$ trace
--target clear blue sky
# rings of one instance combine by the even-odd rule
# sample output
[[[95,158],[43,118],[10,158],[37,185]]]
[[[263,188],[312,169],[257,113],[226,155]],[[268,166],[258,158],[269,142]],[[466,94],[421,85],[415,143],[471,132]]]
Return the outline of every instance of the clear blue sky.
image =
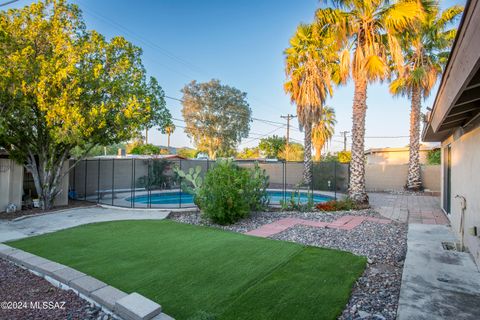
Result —
[[[144,50],[143,60],[148,73],[156,77],[168,96],[181,98],[180,89],[191,80],[206,81],[215,78],[246,92],[254,117],[281,122],[280,114],[295,113],[295,106],[291,104],[283,89],[285,79],[283,50],[288,46],[288,41],[300,22],[312,22],[314,10],[324,3],[317,0],[292,0],[236,1],[214,0],[195,1],[163,0],[151,1],[101,0],[71,0],[83,10],[88,29],[94,29],[108,37],[121,35]],[[369,86],[368,93],[368,107],[366,129],[366,148],[406,146],[409,138],[372,138],[379,136],[408,136],[409,122],[409,101],[404,98],[393,98],[388,94],[388,84]],[[336,135],[332,142],[331,150],[339,150],[342,146],[339,131],[351,131],[351,112],[353,93],[353,86],[350,82],[347,86],[337,89],[333,98],[327,102],[337,113]],[[251,136],[243,141],[240,147],[257,145],[259,136],[269,133],[285,135],[286,127],[254,121],[251,126]],[[172,136],[172,146],[192,146],[182,127],[177,129]],[[174,118],[181,118],[181,106],[178,101],[167,99],[167,104]],[[152,129],[148,140],[155,144],[166,144],[167,137]],[[298,123],[294,120],[291,138],[302,142],[303,134],[298,131]],[[442,7],[465,2],[461,0],[441,1]],[[33,1],[21,0],[16,3],[3,8],[23,6]],[[433,104],[434,93],[424,104],[424,108]],[[174,122],[179,126],[184,124],[178,120]]]

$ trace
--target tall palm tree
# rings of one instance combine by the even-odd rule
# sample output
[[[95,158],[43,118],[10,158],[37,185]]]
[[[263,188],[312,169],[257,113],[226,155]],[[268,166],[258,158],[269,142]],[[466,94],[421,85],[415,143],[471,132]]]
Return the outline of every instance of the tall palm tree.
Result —
[[[312,143],[315,150],[315,161],[320,161],[321,157],[321,152],[325,144],[326,143],[331,140],[335,132],[334,127],[337,122],[335,112],[333,108],[326,106],[323,109],[321,119],[313,126],[312,133]]]
[[[456,33],[456,29],[448,29],[452,22],[463,12],[462,6],[453,6],[441,12],[437,6],[432,6],[428,12],[424,20],[418,23],[415,29],[405,32],[402,37],[402,45],[405,59],[405,63],[397,72],[397,77],[390,85],[390,92],[395,95],[406,96],[411,99],[409,165],[406,187],[410,190],[420,190],[422,186],[419,157],[420,139],[421,98],[427,98],[430,94],[432,89],[442,72],[448,58],[450,48],[453,43]]]
[[[167,142],[168,149],[170,146],[170,138],[171,134],[175,131],[176,128],[174,124],[172,123],[170,123],[170,124],[166,126],[164,130],[165,134],[167,134],[168,140],[168,144]]]
[[[398,33],[412,26],[417,21],[423,19],[424,15],[423,5],[419,1],[405,0],[392,2],[387,0],[347,0],[343,1],[337,0],[335,8],[318,9],[316,13],[316,22],[319,28],[327,29],[336,34],[338,42],[342,45],[343,49],[340,54],[340,69],[339,73],[343,80],[351,75],[354,82],[352,138],[352,153],[349,194],[350,198],[358,203],[368,203],[368,197],[365,187],[365,163],[364,148],[367,87],[369,83],[386,79],[389,75],[389,57],[399,66],[404,62],[399,42],[396,37]]]
[[[305,184],[310,184],[312,177],[312,157],[311,152],[312,124],[318,122],[321,117],[323,106],[327,97],[332,95],[332,82],[335,77],[336,60],[337,61],[335,41],[327,32],[321,32],[315,25],[305,24],[300,24],[297,29],[295,34],[290,40],[290,47],[285,50],[286,60],[286,69],[287,81],[284,86],[285,90],[290,96],[292,103],[295,103],[297,107],[297,114],[300,126],[304,131],[304,166],[303,179]]]

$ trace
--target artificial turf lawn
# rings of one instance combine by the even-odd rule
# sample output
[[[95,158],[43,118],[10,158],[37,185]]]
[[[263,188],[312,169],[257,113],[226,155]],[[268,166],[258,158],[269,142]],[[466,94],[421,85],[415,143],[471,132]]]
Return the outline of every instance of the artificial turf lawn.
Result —
[[[254,237],[210,228],[178,223],[168,220],[158,221],[126,221],[91,224],[8,243],[10,245],[72,267],[127,292],[137,292],[161,304],[164,312],[179,320],[198,317],[200,313],[214,315],[219,319],[334,319],[340,314],[348,300],[354,282],[364,270],[365,259],[346,252],[303,246],[292,243]]]

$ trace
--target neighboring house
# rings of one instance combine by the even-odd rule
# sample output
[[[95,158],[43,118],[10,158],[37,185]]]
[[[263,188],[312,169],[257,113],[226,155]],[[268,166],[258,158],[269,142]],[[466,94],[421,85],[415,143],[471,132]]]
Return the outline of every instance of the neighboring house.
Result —
[[[477,263],[480,264],[480,70],[480,4],[478,0],[472,0],[467,3],[449,59],[432,109],[427,118],[423,134],[423,140],[429,142],[440,141],[442,150],[442,206],[451,221],[452,226],[474,257]]]
[[[372,148],[365,151],[366,164],[396,164],[394,165],[409,164],[409,150],[408,146],[403,148]],[[428,152],[432,150],[437,149],[439,147],[421,146],[419,151],[420,159],[420,164],[427,164]]]

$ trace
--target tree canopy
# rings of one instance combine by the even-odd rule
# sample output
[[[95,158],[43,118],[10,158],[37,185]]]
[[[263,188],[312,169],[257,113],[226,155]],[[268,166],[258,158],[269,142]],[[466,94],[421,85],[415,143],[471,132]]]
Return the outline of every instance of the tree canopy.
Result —
[[[210,82],[200,83],[193,81],[187,85],[182,90],[183,96],[182,103],[183,107],[182,112],[186,125],[185,132],[192,139],[198,150],[208,152],[210,158],[214,159],[218,156],[224,156],[233,155],[238,144],[242,139],[247,137],[250,129],[251,114],[251,110],[246,100],[246,93],[227,85],[222,85],[219,80],[211,80]]]
[[[280,154],[285,148],[286,144],[286,140],[284,137],[280,137],[276,135],[273,135],[273,136],[261,139],[259,144],[258,147],[266,158],[279,158]]]
[[[32,4],[21,9],[12,9],[0,12],[0,100],[0,142],[19,163],[25,163],[27,169],[33,174],[36,189],[44,208],[49,208],[58,192],[57,186],[61,176],[61,169],[73,148],[78,147],[88,153],[86,146],[108,145],[128,140],[141,129],[155,124],[160,126],[171,117],[165,106],[163,91],[154,78],[147,79],[141,59],[141,49],[131,44],[122,37],[114,37],[109,41],[96,31],[87,31],[78,7],[63,0],[47,0]]]

